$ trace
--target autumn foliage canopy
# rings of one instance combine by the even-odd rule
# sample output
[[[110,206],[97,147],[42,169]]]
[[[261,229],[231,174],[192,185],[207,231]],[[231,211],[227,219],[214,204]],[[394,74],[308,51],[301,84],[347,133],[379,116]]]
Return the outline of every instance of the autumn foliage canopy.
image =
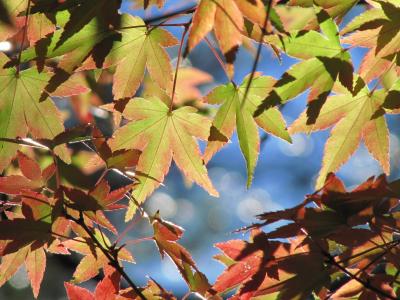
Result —
[[[386,115],[400,113],[400,2],[396,0],[200,0],[194,4],[187,1],[139,0],[0,0],[0,39],[13,47],[0,55],[0,210],[0,287],[4,284],[25,264],[34,298],[39,296],[48,254],[67,255],[78,252],[82,257],[70,281],[65,283],[66,294],[70,300],[176,299],[174,295],[150,277],[147,286],[138,286],[125,270],[127,264],[136,262],[124,241],[127,232],[135,229],[133,219],[144,219],[153,233],[151,239],[163,259],[171,259],[189,288],[185,298],[196,296],[205,299],[363,299],[398,299],[400,295],[400,180],[390,180],[389,131]],[[260,151],[261,133],[292,143],[292,136],[299,133],[311,134],[321,130],[330,130],[313,194],[306,195],[295,207],[277,211],[268,211],[257,216],[258,222],[237,230],[248,234],[248,239],[235,239],[215,244],[221,252],[214,257],[227,267],[212,283],[197,266],[190,253],[179,243],[184,229],[155,214],[148,214],[143,204],[163,182],[174,162],[187,182],[193,182],[217,198],[219,194],[208,174],[208,163],[236,134],[247,171],[247,187],[251,186]],[[357,150],[362,141],[385,174],[374,176],[349,191],[335,174]],[[206,73],[183,65],[182,61],[193,53],[199,43],[207,46],[225,74],[227,80],[204,95],[196,87],[209,80]],[[258,65],[262,48],[270,50],[270,59],[281,60],[291,57],[297,61],[278,78],[265,75]],[[294,122],[287,125],[281,112],[282,106],[307,92],[307,106]],[[240,82],[233,81],[239,49],[254,55],[252,72]],[[109,217],[115,210],[125,210],[126,231],[119,232]],[[132,7],[146,11],[157,8],[160,15],[153,17],[138,17],[122,7]],[[78,123],[67,127],[61,102],[68,102]],[[351,53],[354,48],[366,48],[360,67],[354,69]],[[113,133],[107,134],[93,111],[104,113]],[[112,171],[125,183],[114,187],[106,178]],[[94,291],[79,285],[95,277],[100,279]],[[364,7],[360,15],[349,17],[349,12],[356,5]],[[173,34],[171,28],[180,29],[180,35]],[[178,50],[174,61],[170,49]]]

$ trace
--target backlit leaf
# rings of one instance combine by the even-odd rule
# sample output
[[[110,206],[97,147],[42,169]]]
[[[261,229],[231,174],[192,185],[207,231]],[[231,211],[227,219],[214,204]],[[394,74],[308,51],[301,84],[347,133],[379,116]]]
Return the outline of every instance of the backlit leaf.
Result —
[[[200,156],[200,150],[194,137],[201,139],[207,139],[210,121],[206,118],[196,113],[196,109],[189,107],[184,107],[170,111],[166,105],[157,98],[144,99],[140,98],[134,98],[127,104],[123,113],[124,117],[132,121],[115,132],[114,137],[110,142],[111,149],[114,151],[122,149],[141,149],[142,151],[136,170],[138,183],[131,194],[138,203],[142,203],[163,181],[165,175],[168,171],[173,158],[178,167],[190,181],[194,181],[214,196],[218,196],[218,192],[214,188],[208,176],[206,168]],[[131,219],[135,210],[135,204],[130,202],[130,208],[125,219]]]

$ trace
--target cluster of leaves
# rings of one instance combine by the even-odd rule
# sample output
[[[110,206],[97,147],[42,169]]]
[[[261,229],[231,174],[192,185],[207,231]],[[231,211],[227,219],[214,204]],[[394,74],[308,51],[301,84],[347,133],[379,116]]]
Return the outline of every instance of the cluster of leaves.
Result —
[[[271,299],[305,299],[313,294],[317,299],[347,299],[355,297],[359,299],[397,299],[399,283],[398,278],[398,246],[400,242],[398,235],[399,181],[388,183],[384,175],[377,178],[372,177],[349,193],[336,175],[330,174],[323,188],[305,199],[303,203],[291,209],[265,213],[258,216],[262,223],[251,226],[252,232],[250,241],[233,240],[215,245],[223,252],[216,257],[228,267],[217,280],[213,288],[216,292],[223,292],[239,286],[234,299],[247,299],[270,294]],[[282,220],[286,220],[287,224],[266,232],[259,230],[262,227]]]
[[[340,32],[338,24],[358,1],[354,0],[268,0],[201,0],[195,5],[151,19],[144,19],[121,11],[122,0],[0,0],[0,40],[8,40],[15,48],[8,55],[0,54],[0,172],[0,193],[7,195],[2,201],[0,227],[0,287],[25,263],[34,295],[38,296],[46,265],[46,253],[68,255],[72,251],[83,255],[73,275],[73,282],[65,284],[69,299],[175,299],[152,278],[146,287],[138,287],[123,269],[122,261],[135,262],[123,239],[132,226],[120,234],[109,219],[110,211],[125,209],[127,222],[136,215],[148,221],[154,232],[148,239],[154,241],[162,257],[166,255],[173,261],[191,291],[210,299],[220,299],[225,292],[237,287],[233,300],[267,297],[289,299],[358,297],[362,299],[396,299],[398,291],[398,201],[400,190],[398,182],[387,183],[385,176],[368,180],[350,193],[333,174],[354,154],[362,139],[371,154],[381,165],[385,173],[390,174],[389,133],[385,115],[399,113],[400,4],[397,0],[369,0],[366,11],[354,18]],[[260,150],[259,128],[290,143],[292,134],[318,131],[333,127],[326,144],[322,166],[316,185],[317,191],[296,208],[259,215],[262,224],[252,225],[250,242],[235,240],[216,245],[224,253],[216,257],[228,267],[213,286],[197,267],[189,252],[178,243],[184,230],[156,215],[148,215],[141,205],[164,181],[173,160],[187,181],[194,182],[213,196],[219,196],[208,175],[207,164],[230,140],[235,130],[247,167],[247,187],[251,185]],[[207,73],[181,65],[181,60],[204,40],[227,75],[227,83],[216,87],[203,98],[197,86],[213,80]],[[270,48],[280,60],[285,54],[299,60],[278,79],[255,72],[263,45]],[[252,41],[259,42],[252,72],[240,85],[233,81],[235,59],[240,46],[253,51]],[[287,128],[279,107],[309,90],[305,111]],[[81,126],[65,130],[64,117],[55,103],[65,97]],[[357,73],[353,67],[350,52],[355,47],[369,48]],[[107,135],[95,117],[95,111],[109,112],[112,134]],[[134,7],[165,9],[163,0],[132,1]],[[100,274],[104,275],[93,293],[76,285]],[[105,176],[114,169],[129,184],[111,187]],[[178,51],[175,72],[166,48],[177,46]],[[288,223],[272,231],[262,232],[261,227],[283,220]],[[174,27],[182,28],[181,38],[177,39],[168,29]],[[200,151],[198,140],[206,141],[204,153]],[[209,39],[215,37],[218,47],[217,51]],[[122,289],[121,278],[130,286]],[[172,23],[178,17],[184,23]]]

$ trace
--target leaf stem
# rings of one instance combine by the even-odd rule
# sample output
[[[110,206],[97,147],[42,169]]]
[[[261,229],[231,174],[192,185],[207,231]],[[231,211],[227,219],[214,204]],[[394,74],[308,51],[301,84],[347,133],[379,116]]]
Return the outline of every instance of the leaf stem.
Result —
[[[223,70],[227,78],[231,81],[230,77],[229,76],[225,65],[222,59],[211,43],[209,39],[206,37],[204,37],[204,40],[218,62]]]
[[[192,22],[190,20],[184,27],[184,32],[183,30],[182,36],[180,42],[177,59],[176,67],[173,84],[171,96],[171,100],[169,108],[170,113],[171,112],[173,108],[174,98],[175,97],[177,81],[179,69],[182,57],[182,53],[184,40],[189,28],[189,24]]]
[[[261,36],[258,42],[259,43],[257,49],[256,56],[254,60],[251,73],[248,81],[246,87],[241,105],[241,108],[243,108],[249,92],[251,84],[254,78],[257,68],[260,59],[264,36],[266,35],[267,27],[273,0],[269,0],[268,3],[266,15],[264,21],[263,27],[261,29],[262,31]]]
[[[19,76],[20,70],[21,59],[23,46],[25,42],[27,34],[28,24],[29,17],[31,5],[31,0],[28,0],[27,9],[26,8],[25,18],[25,22],[24,26],[23,35],[21,41],[18,55],[16,69],[16,75]]]

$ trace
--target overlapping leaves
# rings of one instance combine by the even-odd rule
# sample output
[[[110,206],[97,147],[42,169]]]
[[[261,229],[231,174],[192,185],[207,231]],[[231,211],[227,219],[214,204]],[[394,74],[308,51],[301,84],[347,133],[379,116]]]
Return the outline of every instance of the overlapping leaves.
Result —
[[[381,268],[382,263],[390,266],[395,263],[398,252],[398,243],[393,234],[397,223],[398,191],[396,183],[388,184],[384,176],[375,179],[371,178],[351,192],[346,191],[343,184],[338,178],[331,174],[321,191],[309,196],[302,204],[287,210],[265,213],[257,217],[264,222],[253,226],[251,241],[233,240],[215,245],[223,252],[217,258],[227,265],[227,269],[219,277],[213,287],[219,294],[238,287],[237,292],[231,299],[246,299],[268,295],[282,299],[308,299],[312,294],[319,299],[340,299],[344,296],[357,296],[361,299],[366,299],[367,295],[377,295],[395,300],[397,284],[393,282],[394,277]],[[287,224],[267,232],[263,232],[258,228],[282,220],[288,220]],[[335,278],[344,278],[348,275],[351,279],[335,292]],[[317,206],[310,206],[311,201]]]
[[[281,49],[285,54],[304,60],[290,67],[275,84],[269,95],[265,98],[255,113],[256,116],[260,114],[265,110],[276,105],[285,103],[294,98],[308,89],[311,89],[308,96],[309,116],[309,123],[314,123],[318,115],[319,111],[333,87],[334,83],[338,80],[352,92],[352,84],[353,70],[349,53],[342,48],[339,38],[338,29],[335,23],[324,10],[317,8],[317,17],[322,34],[314,30],[306,31],[294,31],[286,36],[267,36],[266,40]]]
[[[192,26],[189,33],[188,48],[189,52],[212,30],[214,30],[217,40],[228,64],[228,73],[233,77],[233,63],[240,45],[242,45],[244,25],[244,17],[261,26],[263,26],[266,15],[263,2],[259,0],[250,1],[244,0],[201,0],[199,3],[193,16]]]
[[[205,101],[210,104],[221,104],[221,105],[213,121],[208,139],[208,143],[204,155],[204,159],[207,163],[214,154],[224,146],[230,140],[236,125],[240,147],[247,163],[247,170],[248,178],[247,185],[250,186],[258,157],[259,152],[260,142],[258,131],[258,126],[267,132],[290,142],[290,137],[286,131],[286,125],[284,120],[278,109],[272,108],[253,118],[254,112],[261,103],[262,99],[269,93],[275,81],[272,77],[263,76],[259,76],[252,80],[247,98],[243,100],[249,78],[245,79],[239,87],[235,87],[232,83],[222,86],[217,87],[205,97]]]
[[[383,90],[378,90],[370,91],[361,78],[358,78],[356,85],[357,92],[354,96],[343,87],[338,90],[339,95],[330,96],[320,112],[319,116],[314,124],[308,124],[307,117],[307,113],[303,112],[301,116],[291,126],[289,130],[291,133],[304,132],[310,132],[325,129],[335,125],[331,132],[331,136],[326,143],[323,161],[323,165],[316,186],[321,187],[328,173],[337,171],[341,165],[345,163],[358,147],[361,139],[363,140],[367,148],[376,160],[378,160],[385,172],[389,173],[390,169],[389,148],[389,133],[382,106],[387,96],[387,92]]]
[[[126,199],[130,198],[126,219],[131,220],[138,206],[142,217],[149,220],[154,232],[152,237],[162,256],[169,255],[192,292],[213,299],[236,287],[235,299],[269,297],[283,299],[331,298],[398,299],[398,181],[388,184],[385,178],[370,179],[351,192],[347,192],[341,182],[329,173],[338,169],[356,150],[361,140],[389,174],[389,133],[384,113],[399,113],[398,55],[399,51],[399,3],[393,0],[370,0],[371,7],[353,20],[339,33],[337,24],[356,1],[292,0],[281,6],[278,1],[218,0],[203,0],[182,13],[192,14],[181,24],[169,24],[179,13],[162,18],[159,24],[120,12],[121,1],[68,0],[64,1],[34,0],[0,1],[0,39],[10,39],[16,50],[0,59],[0,169],[8,174],[0,178],[0,192],[7,195],[2,202],[0,228],[0,285],[4,284],[25,262],[35,298],[38,294],[46,264],[46,252],[64,254],[74,251],[84,255],[73,275],[73,283],[65,283],[69,299],[175,299],[152,279],[147,287],[120,289],[121,276],[127,279],[120,261],[133,261],[133,256],[121,241],[126,233],[120,235],[104,211],[126,208]],[[210,181],[205,164],[228,142],[236,127],[240,146],[246,160],[250,186],[259,153],[259,128],[290,142],[284,121],[277,106],[295,98],[309,89],[307,110],[290,126],[289,133],[311,132],[334,126],[327,142],[317,186],[323,188],[294,208],[260,215],[261,224],[252,226],[250,241],[235,240],[217,244],[222,253],[217,258],[228,267],[212,286],[196,265],[188,251],[178,243],[184,230],[158,216],[148,216],[140,205],[164,180],[173,159],[187,180],[196,182],[214,196],[218,194]],[[167,26],[190,28],[187,41],[183,38],[179,48],[190,51],[212,31],[227,62],[228,77],[233,78],[233,65],[238,50],[243,42],[251,49],[245,36],[260,37],[275,50],[302,61],[289,68],[279,80],[253,73],[239,87],[232,82],[217,87],[204,98],[206,103],[194,104],[206,114],[210,105],[219,105],[213,120],[200,113],[187,101],[200,95],[191,85],[204,82],[194,72],[183,87],[181,59],[177,61],[175,84],[170,58],[164,48],[179,44]],[[49,96],[66,97],[88,91],[73,79],[76,75],[86,78],[96,99],[90,102],[89,114],[105,117],[95,106],[100,106],[113,113],[117,129],[110,140],[96,129],[90,133],[85,130],[64,131],[63,118]],[[78,181],[70,182],[63,173],[65,169],[79,171],[94,162],[97,170],[103,167],[103,174],[85,190]],[[371,49],[364,58],[358,74],[354,75],[349,50],[357,46]],[[93,293],[75,285],[99,275],[103,270],[104,277]],[[112,189],[104,177],[113,171],[130,183]],[[78,165],[74,159],[82,152],[81,145],[91,150],[92,159]],[[155,5],[164,8],[165,0],[133,1],[145,10]],[[104,76],[112,87],[112,94],[98,92]],[[280,221],[288,222],[273,230],[262,232],[260,227]],[[17,152],[21,145],[41,148],[28,152]],[[203,156],[200,150],[197,139],[208,141]],[[146,71],[151,82],[140,90]],[[67,167],[59,158],[69,163],[71,153],[74,163]],[[111,238],[103,232],[102,227],[114,234]],[[367,87],[375,79],[380,79],[376,86]],[[88,105],[75,99],[74,106]],[[40,165],[32,159],[33,154],[40,159]],[[141,93],[144,98],[131,98]]]
[[[114,98],[119,99],[129,98],[134,96],[144,77],[144,73],[146,65],[152,79],[164,90],[172,85],[172,70],[168,55],[163,48],[173,46],[177,44],[177,39],[167,31],[160,28],[155,27],[148,29],[142,19],[128,15],[122,15],[120,34],[120,40],[114,42],[114,43],[102,62],[97,56],[97,52],[94,52],[89,59],[89,61],[84,64],[84,68],[92,67],[105,68],[113,65],[117,65],[114,76],[113,90]]]
[[[34,138],[43,138],[51,140],[65,130],[59,113],[55,105],[47,95],[43,98],[44,89],[52,74],[45,72],[40,73],[35,69],[30,69],[19,72],[16,68],[6,69],[1,68],[0,73],[1,78],[0,85],[0,138],[6,139],[25,138],[29,131]],[[18,149],[18,145],[2,140],[0,143],[0,170],[3,170],[9,163]],[[69,160],[65,147],[61,145],[54,149],[55,153],[65,160]],[[3,54],[0,57],[0,65],[3,66],[8,62],[8,58]]]
[[[141,203],[160,185],[169,169],[173,158],[178,167],[188,180],[196,182],[214,196],[218,195],[210,180],[200,155],[200,150],[195,137],[204,140],[208,138],[210,123],[209,119],[196,113],[196,109],[189,107],[184,107],[171,111],[166,104],[157,98],[146,99],[142,98],[134,98],[127,103],[122,115],[131,122],[116,131],[110,143],[111,150],[130,149],[137,149],[142,150],[136,170],[138,182],[132,194],[137,203]],[[132,218],[136,206],[135,202],[131,202],[126,218]]]

